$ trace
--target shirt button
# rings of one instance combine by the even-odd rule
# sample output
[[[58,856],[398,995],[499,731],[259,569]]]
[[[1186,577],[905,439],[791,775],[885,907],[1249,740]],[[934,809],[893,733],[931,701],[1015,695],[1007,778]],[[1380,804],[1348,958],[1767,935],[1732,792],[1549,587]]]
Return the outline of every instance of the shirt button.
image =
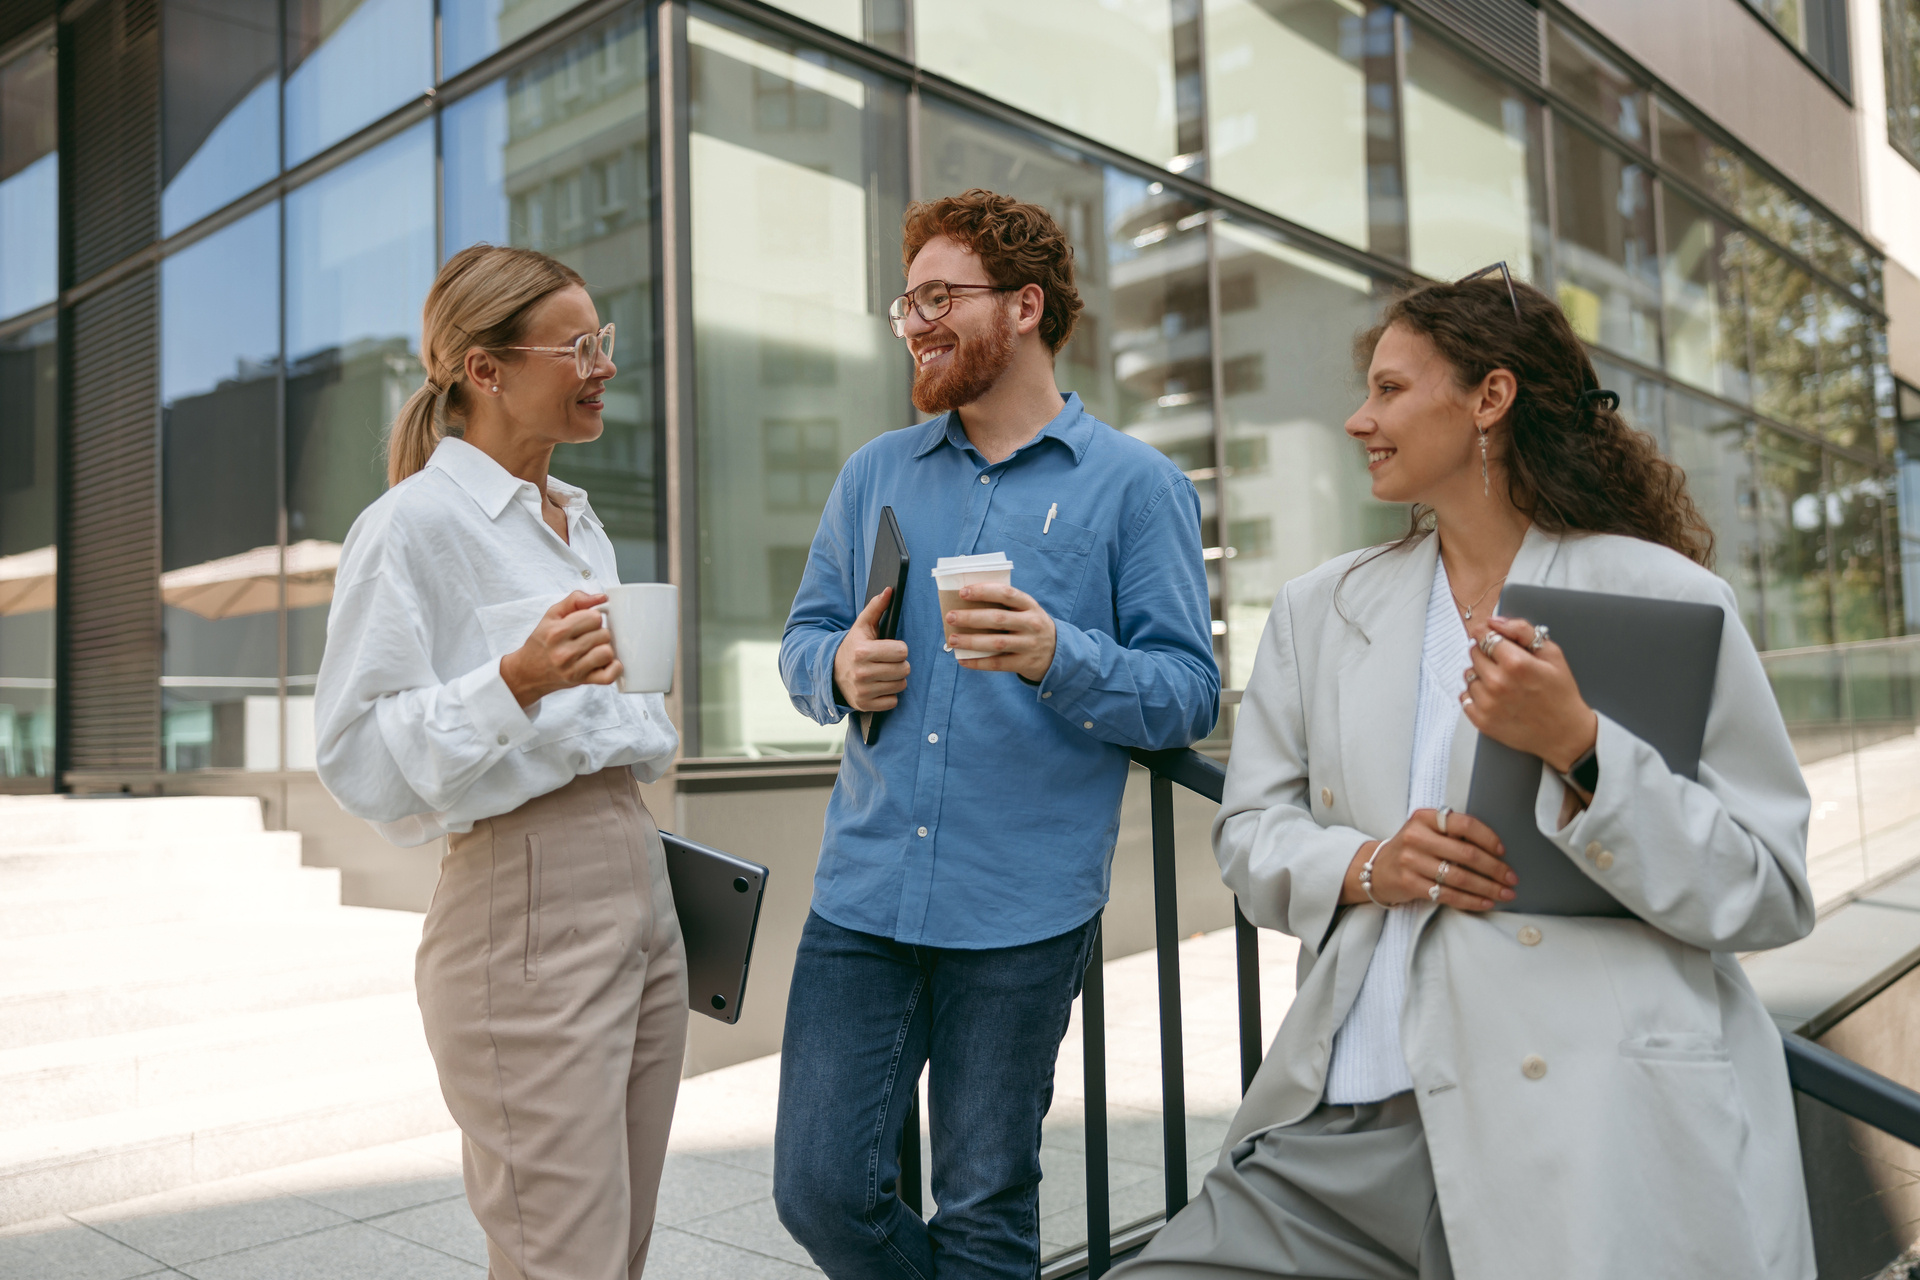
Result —
[[[986,484],[990,483],[990,477],[986,474],[983,473],[979,478],[981,484]]]
[[[592,576],[592,571],[589,569],[583,569],[581,576],[585,579],[590,579]]]
[[[1540,1080],[1547,1074],[1548,1067],[1544,1059],[1537,1055],[1529,1055],[1521,1062],[1521,1070],[1523,1075],[1530,1080]]]
[[[1042,699],[1050,699],[1052,695],[1052,691],[1044,691],[1041,695]]]
[[[1083,721],[1083,729],[1091,730],[1094,726],[1092,721],[1088,720],[1089,721]]]
[[[1614,863],[1614,856],[1611,851],[1602,849],[1594,860],[1595,866],[1602,871],[1608,871]]]
[[[1598,841],[1591,841],[1585,848],[1584,853],[1588,860],[1592,861],[1597,859],[1599,855],[1603,852],[1602,847]]]
[[[1541,941],[1543,935],[1537,927],[1530,925],[1525,925],[1518,931],[1517,938],[1521,944],[1530,947],[1538,945]]]
[[[927,739],[929,743],[937,743],[939,739],[937,733],[929,733]]]
[[[504,746],[509,743],[509,736],[504,733],[497,735],[497,744]]]
[[[928,828],[924,826],[917,827],[917,836],[924,837],[928,836]]]
[[[1329,807],[1333,804],[1334,796],[1330,789],[1323,787],[1320,792],[1320,799],[1323,807]]]

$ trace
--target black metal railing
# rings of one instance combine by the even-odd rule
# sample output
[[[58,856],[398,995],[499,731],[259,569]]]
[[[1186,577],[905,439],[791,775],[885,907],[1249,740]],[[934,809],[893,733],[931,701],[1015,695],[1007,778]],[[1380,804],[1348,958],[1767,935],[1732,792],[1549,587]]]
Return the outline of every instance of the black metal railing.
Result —
[[[1162,1085],[1162,1131],[1165,1197],[1164,1215],[1113,1229],[1109,1188],[1104,990],[1101,949],[1097,936],[1084,979],[1082,1001],[1088,1246],[1050,1262],[1043,1269],[1043,1280],[1104,1276],[1116,1260],[1138,1250],[1188,1201],[1186,1125],[1173,794],[1175,783],[1219,804],[1226,772],[1219,763],[1191,749],[1131,753],[1150,773],[1152,848]],[[1783,1039],[1791,1083],[1797,1091],[1912,1145],[1920,1146],[1920,1094],[1803,1037],[1787,1033]],[[1234,903],[1234,919],[1242,1093],[1249,1087],[1264,1055],[1257,932]],[[902,1153],[902,1196],[917,1212],[921,1206],[917,1115],[910,1113]]]

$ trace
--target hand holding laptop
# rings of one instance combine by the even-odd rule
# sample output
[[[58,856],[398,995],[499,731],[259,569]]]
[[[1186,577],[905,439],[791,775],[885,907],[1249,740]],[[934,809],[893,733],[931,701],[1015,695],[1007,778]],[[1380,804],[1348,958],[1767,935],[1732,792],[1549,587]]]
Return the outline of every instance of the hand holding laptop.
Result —
[[[1488,637],[1499,636],[1499,641],[1480,640],[1471,650],[1471,666],[1463,673],[1466,687],[1460,695],[1464,715],[1481,734],[1516,750],[1538,757],[1564,776],[1596,743],[1599,723],[1593,709],[1584,699],[1561,647],[1551,640],[1548,627],[1537,628],[1526,619],[1495,616],[1490,619]]]

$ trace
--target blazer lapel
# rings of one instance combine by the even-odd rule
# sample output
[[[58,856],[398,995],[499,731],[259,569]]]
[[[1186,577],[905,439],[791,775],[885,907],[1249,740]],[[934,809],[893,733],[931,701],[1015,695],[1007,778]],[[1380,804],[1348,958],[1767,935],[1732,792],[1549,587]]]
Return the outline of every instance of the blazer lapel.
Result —
[[[1414,718],[1426,617],[1439,540],[1430,534],[1408,549],[1387,554],[1357,571],[1345,584],[1340,600],[1354,634],[1337,676],[1342,773],[1355,826],[1381,839],[1399,829],[1406,816]]]

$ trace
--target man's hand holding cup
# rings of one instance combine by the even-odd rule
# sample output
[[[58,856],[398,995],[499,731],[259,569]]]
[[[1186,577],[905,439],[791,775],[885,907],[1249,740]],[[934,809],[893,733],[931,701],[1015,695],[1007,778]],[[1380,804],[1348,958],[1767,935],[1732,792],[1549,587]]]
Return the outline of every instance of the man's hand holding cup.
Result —
[[[861,712],[893,710],[906,684],[910,669],[907,644],[900,640],[879,639],[876,628],[893,595],[893,588],[886,588],[867,603],[843,638],[833,658],[834,683],[843,704]]]
[[[1053,619],[1030,595],[1009,585],[997,583],[976,583],[959,588],[958,595],[962,602],[977,603],[983,607],[948,610],[944,616],[948,645],[976,652],[987,651],[991,656],[959,659],[959,665],[973,670],[1014,672],[1035,683],[1041,681],[1051,667],[1056,645],[1056,629]]]

